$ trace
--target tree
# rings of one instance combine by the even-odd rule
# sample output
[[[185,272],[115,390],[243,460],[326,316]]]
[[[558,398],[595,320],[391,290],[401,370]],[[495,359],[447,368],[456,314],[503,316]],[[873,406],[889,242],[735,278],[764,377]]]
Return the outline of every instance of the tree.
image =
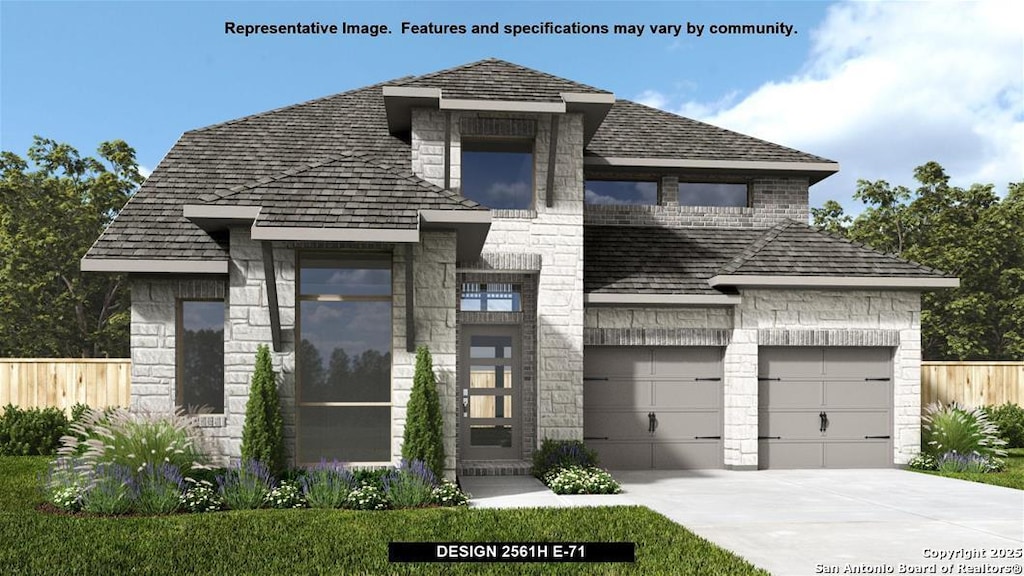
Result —
[[[416,363],[413,386],[407,408],[407,415],[401,456],[407,461],[422,460],[439,478],[443,475],[445,458],[443,442],[443,423],[431,355],[426,346],[420,346],[417,350]]]
[[[248,397],[242,434],[241,455],[243,460],[258,460],[274,473],[278,473],[284,470],[285,462],[283,447],[283,420],[281,414],[278,388],[268,346],[259,345],[256,357],[256,364]]]
[[[53,357],[128,356],[129,297],[124,275],[81,273],[79,260],[144,180],[139,173],[134,150],[120,139],[102,143],[98,149],[100,159],[81,157],[73,147],[37,136],[27,155],[33,166],[12,152],[0,151],[0,356]]]
[[[930,162],[915,168],[914,175],[919,185],[914,191],[901,186],[893,187],[884,181],[859,181],[855,197],[869,205],[853,222],[834,201],[812,211],[815,225],[880,250],[959,276],[962,284],[959,289],[925,292],[922,298],[922,344],[924,358],[939,360],[1007,360],[1024,358],[1024,183],[1011,183],[1005,198],[1000,199],[992,185],[975,184],[965,189],[949,185],[949,177],[938,163]]]

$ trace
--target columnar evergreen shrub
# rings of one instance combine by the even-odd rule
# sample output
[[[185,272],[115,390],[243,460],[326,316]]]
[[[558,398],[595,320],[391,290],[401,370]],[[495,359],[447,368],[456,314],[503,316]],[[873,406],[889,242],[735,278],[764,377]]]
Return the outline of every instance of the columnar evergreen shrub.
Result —
[[[417,350],[416,364],[413,386],[407,410],[407,415],[402,452],[403,459],[407,461],[419,460],[424,462],[436,476],[442,476],[444,472],[443,422],[431,355],[426,346],[420,346]]]
[[[271,472],[278,473],[284,469],[283,426],[276,377],[272,364],[269,349],[266,345],[260,345],[257,352],[256,363],[248,398],[242,435],[241,454],[243,460],[256,460],[269,468]]]

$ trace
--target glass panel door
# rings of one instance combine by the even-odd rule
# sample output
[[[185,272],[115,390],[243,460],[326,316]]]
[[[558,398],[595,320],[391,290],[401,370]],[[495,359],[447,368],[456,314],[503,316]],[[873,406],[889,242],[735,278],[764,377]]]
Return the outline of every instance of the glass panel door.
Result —
[[[519,331],[517,327],[498,327],[466,326],[463,331],[461,370],[462,425],[460,432],[462,456],[467,459],[516,459],[519,453],[519,365]]]

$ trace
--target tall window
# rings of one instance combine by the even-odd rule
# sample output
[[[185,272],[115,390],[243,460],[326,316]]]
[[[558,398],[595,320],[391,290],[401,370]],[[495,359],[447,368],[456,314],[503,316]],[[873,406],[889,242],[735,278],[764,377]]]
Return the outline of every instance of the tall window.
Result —
[[[602,180],[585,180],[585,203],[597,205],[657,205],[658,182],[653,181],[624,181]]]
[[[215,414],[224,414],[224,328],[225,306],[223,301],[180,300],[178,304],[177,339],[176,404],[186,408],[210,408]]]
[[[532,209],[534,194],[533,167],[533,140],[520,139],[504,141],[466,140],[462,142],[461,167],[461,191],[462,195],[492,209]]]
[[[318,462],[322,458],[347,462],[378,463],[390,461],[392,302],[391,256],[386,254],[338,256],[305,254],[300,257],[298,317],[299,343],[297,354],[298,398],[298,460],[302,463]]]
[[[679,204],[685,206],[744,207],[748,206],[748,185],[744,183],[714,183],[692,182],[679,182]]]

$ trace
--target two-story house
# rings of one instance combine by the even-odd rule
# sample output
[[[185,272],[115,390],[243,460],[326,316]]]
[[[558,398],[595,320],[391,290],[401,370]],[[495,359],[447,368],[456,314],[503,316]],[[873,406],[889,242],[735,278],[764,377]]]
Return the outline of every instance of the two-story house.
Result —
[[[237,457],[256,346],[270,343],[278,372],[289,452],[297,464],[334,459],[361,465],[398,461],[418,344],[430,347],[438,376],[449,474],[524,473],[532,452],[544,438],[587,440],[609,468],[885,467],[906,463],[920,448],[920,291],[957,286],[957,278],[817,232],[808,226],[808,188],[839,169],[829,160],[620,99],[609,92],[491,58],[431,74],[398,79],[184,133],[82,261],[83,271],[128,273],[131,278],[132,404],[156,412],[203,404],[213,411],[199,419],[225,457]]]

